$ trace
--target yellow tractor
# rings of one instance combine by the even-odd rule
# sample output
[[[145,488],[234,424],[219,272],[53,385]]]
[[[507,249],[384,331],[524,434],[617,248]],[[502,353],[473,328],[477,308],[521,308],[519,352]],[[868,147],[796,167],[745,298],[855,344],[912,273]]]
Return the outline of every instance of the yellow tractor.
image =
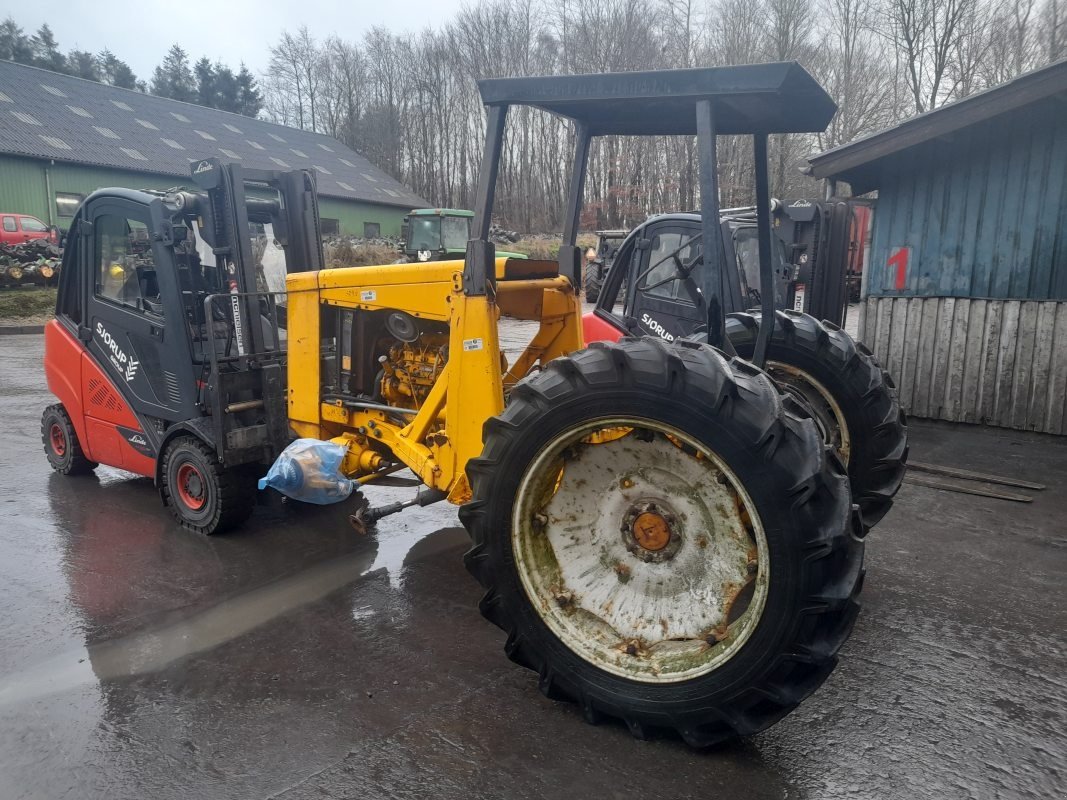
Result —
[[[578,702],[587,720],[620,719],[638,736],[670,729],[696,747],[765,729],[791,711],[827,678],[857,615],[866,529],[885,514],[903,475],[907,433],[888,376],[843,332],[804,315],[774,312],[766,138],[772,133],[822,131],[836,110],[829,96],[801,66],[782,63],[677,71],[489,80],[479,83],[488,123],[472,228],[463,260],[324,270],[313,171],[261,171],[207,159],[191,165],[196,190],[152,193],[107,188],[91,195],[77,212],[61,276],[57,314],[46,331],[46,374],[58,401],[41,417],[44,451],[56,471],[73,476],[107,463],[154,479],[163,502],[186,529],[210,535],[240,524],[250,513],[257,476],[297,437],[331,442],[345,476],[364,485],[407,467],[426,485],[408,502],[360,509],[352,516],[359,530],[409,505],[454,502],[473,542],[465,563],[485,589],[481,612],[507,633],[506,654],[536,672],[544,695]],[[622,268],[633,290],[692,302],[695,324],[687,337],[623,337],[641,326],[596,311],[583,322],[578,294],[583,260],[575,244],[590,142],[601,135],[697,135],[703,210],[691,229],[629,239]],[[559,262],[497,257],[488,234],[509,106],[529,105],[570,121],[558,133],[575,147]],[[718,134],[753,135],[762,309],[738,322],[723,313],[728,271],[717,203],[716,138]],[[248,226],[264,224],[284,251],[286,286],[262,285]],[[501,317],[536,322],[536,330],[518,357],[507,361],[498,335]],[[90,278],[103,268],[118,274],[113,287]]]
[[[716,196],[716,134],[753,134],[764,280],[770,281],[770,234],[766,147],[768,133],[822,130],[836,109],[828,95],[799,65],[784,63],[681,71],[486,80],[479,84],[488,119],[472,235],[464,260],[295,273],[288,276],[288,402],[290,426],[297,435],[344,445],[343,472],[364,484],[406,466],[426,485],[416,500],[358,512],[353,522],[361,529],[404,506],[446,500],[456,504],[473,541],[465,564],[486,589],[480,610],[507,633],[506,653],[537,673],[544,694],[577,702],[588,720],[621,718],[637,736],[669,728],[697,747],[764,729],[788,713],[824,681],[853,625],[863,573],[863,527],[842,461],[824,441],[802,394],[786,392],[761,367],[775,326],[774,310],[765,308],[750,362],[732,354],[722,309],[724,261]],[[703,213],[703,253],[691,241],[674,253],[669,278],[694,280],[708,321],[695,340],[669,342],[647,336],[584,346],[579,297],[581,258],[575,243],[589,146],[593,135],[698,135]],[[559,262],[497,258],[488,235],[508,107],[523,104],[554,113],[573,123],[575,153]],[[512,364],[501,353],[500,317],[536,321],[538,330]]]

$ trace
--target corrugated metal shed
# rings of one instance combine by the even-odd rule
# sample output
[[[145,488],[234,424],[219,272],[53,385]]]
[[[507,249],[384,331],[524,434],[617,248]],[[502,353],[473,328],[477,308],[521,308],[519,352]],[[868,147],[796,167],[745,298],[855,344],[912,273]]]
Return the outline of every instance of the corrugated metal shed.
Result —
[[[866,288],[869,295],[1045,299],[1067,300],[1067,104],[1056,103],[1028,114],[1026,126],[1013,116],[990,120],[954,134],[950,141],[936,140],[914,149],[907,168],[896,162],[883,164]]]
[[[211,156],[261,169],[315,168],[321,195],[406,208],[426,206],[427,202],[353,151],[326,135],[290,128],[234,114],[118,88],[0,60],[0,153],[187,178],[191,161]]]
[[[869,259],[864,272],[864,306],[858,333],[896,379],[906,411],[919,416],[1067,435],[1067,73],[1067,60],[810,159],[815,176],[851,181],[855,191],[878,191]]]

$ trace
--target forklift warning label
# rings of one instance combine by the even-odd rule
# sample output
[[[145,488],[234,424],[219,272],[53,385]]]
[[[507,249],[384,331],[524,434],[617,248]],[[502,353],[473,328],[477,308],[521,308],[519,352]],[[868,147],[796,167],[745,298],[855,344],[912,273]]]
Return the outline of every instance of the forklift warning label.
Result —
[[[472,339],[467,339],[463,341],[463,351],[477,351],[483,349],[483,338],[474,338]]]
[[[115,339],[99,320],[95,327],[95,332],[100,341],[102,348],[108,356],[115,369],[121,374],[129,384],[136,376],[139,365],[139,361],[135,358],[126,354]]]

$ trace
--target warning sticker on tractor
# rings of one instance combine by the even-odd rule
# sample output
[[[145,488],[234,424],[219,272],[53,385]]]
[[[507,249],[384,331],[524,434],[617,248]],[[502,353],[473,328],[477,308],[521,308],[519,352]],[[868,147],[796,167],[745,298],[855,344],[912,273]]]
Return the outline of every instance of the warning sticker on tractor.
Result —
[[[366,302],[372,302],[376,300],[376,290],[363,290],[360,294],[361,301]]]
[[[467,339],[463,341],[463,351],[477,351],[483,349],[483,338],[474,338],[472,339]]]
[[[797,284],[795,288],[794,305],[793,307],[795,311],[802,312],[804,311],[804,306],[805,292],[806,288],[804,284]]]

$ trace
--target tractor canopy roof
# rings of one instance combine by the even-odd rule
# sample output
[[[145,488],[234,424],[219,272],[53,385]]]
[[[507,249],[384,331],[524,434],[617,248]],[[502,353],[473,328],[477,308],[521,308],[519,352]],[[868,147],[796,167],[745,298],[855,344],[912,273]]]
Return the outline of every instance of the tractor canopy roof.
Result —
[[[712,100],[716,134],[822,132],[836,113],[836,104],[818,82],[796,61],[746,65],[661,71],[487,79],[477,82],[485,105],[526,105],[540,108],[585,124],[592,135],[694,135],[696,131],[696,103],[701,100]]]
[[[443,208],[425,208],[423,209],[414,209],[409,212],[409,216],[444,216],[473,218],[474,212],[470,210]]]

